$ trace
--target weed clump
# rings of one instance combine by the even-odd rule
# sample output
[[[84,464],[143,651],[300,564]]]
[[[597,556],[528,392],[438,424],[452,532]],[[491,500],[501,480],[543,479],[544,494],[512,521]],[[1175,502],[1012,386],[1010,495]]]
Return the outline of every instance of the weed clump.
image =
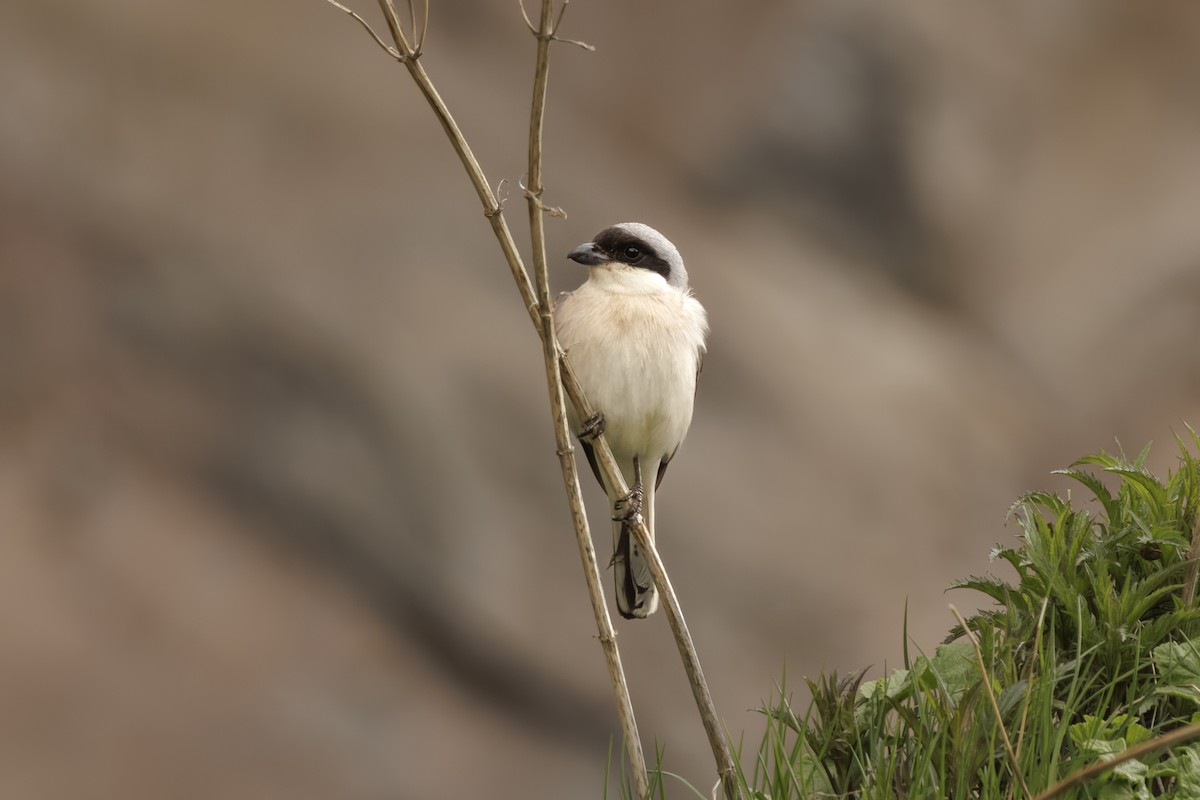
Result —
[[[955,583],[951,588],[983,593],[995,603],[964,622],[974,637],[960,624],[931,655],[904,653],[904,667],[876,680],[830,674],[807,681],[812,700],[797,714],[784,688],[763,709],[767,729],[752,764],[742,759],[743,790],[747,797],[944,798],[1018,798],[1033,795],[1117,798],[1200,798],[1200,744],[1188,739],[1171,747],[1155,746],[1162,736],[1189,736],[1186,727],[1200,721],[1200,611],[1195,604],[1200,506],[1200,437],[1189,428],[1190,442],[1178,437],[1179,467],[1162,480],[1143,467],[1149,446],[1131,460],[1100,451],[1058,471],[1084,487],[1084,499],[1039,490],[1020,497],[1009,511],[1022,531],[1016,546],[996,546],[990,557],[1011,567],[1016,577],[976,576]],[[1108,759],[1119,763],[1078,776],[1078,783],[1062,784],[1074,773]]]

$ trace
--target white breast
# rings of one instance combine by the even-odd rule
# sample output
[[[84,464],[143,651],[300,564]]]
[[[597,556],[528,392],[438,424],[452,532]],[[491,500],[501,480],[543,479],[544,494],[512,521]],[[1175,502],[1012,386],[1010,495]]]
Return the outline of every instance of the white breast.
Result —
[[[668,286],[660,276],[645,270],[608,266],[592,269],[588,282],[560,301],[556,315],[558,336],[588,398],[605,415],[607,439],[620,462],[638,455],[648,464],[672,453],[682,441],[691,422],[697,372],[707,330],[705,310],[691,295]]]

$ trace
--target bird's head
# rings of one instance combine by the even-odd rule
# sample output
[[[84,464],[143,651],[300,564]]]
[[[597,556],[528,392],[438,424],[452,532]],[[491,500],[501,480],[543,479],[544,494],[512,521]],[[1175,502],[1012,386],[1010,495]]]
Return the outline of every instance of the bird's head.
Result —
[[[589,267],[605,267],[613,269],[644,269],[659,275],[671,286],[684,291],[688,286],[687,272],[679,252],[669,240],[656,230],[642,223],[626,222],[609,227],[597,234],[592,241],[578,246],[568,254],[568,258]]]

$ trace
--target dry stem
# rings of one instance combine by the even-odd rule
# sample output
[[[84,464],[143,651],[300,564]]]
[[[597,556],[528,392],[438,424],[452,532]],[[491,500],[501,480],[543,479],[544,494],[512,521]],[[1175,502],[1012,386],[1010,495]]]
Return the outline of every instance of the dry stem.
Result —
[[[525,192],[528,206],[540,325],[539,332],[542,343],[558,455],[594,615],[616,699],[636,796],[643,799],[650,793],[643,749],[608,610],[582,497],[563,393],[561,358],[553,321],[545,243],[544,220],[545,207],[541,200],[543,188],[541,180],[543,123],[548,77],[553,0],[543,0],[539,27],[536,31],[537,53],[530,120],[528,164],[529,184]]]
[[[558,452],[602,645],[617,698],[627,749],[639,794],[646,795],[644,762],[611,624],[583,506],[569,437],[564,441],[559,437],[566,423],[565,410],[561,403],[561,389],[570,399],[580,419],[589,419],[595,412],[554,336],[552,310],[545,279],[545,249],[542,213],[547,210],[541,201],[541,124],[548,71],[547,50],[552,40],[590,46],[555,36],[562,15],[551,25],[549,21],[551,0],[544,0],[540,26],[534,31],[538,39],[538,65],[535,77],[535,98],[531,116],[529,204],[535,262],[540,285],[535,289],[523,264],[501,208],[475,156],[420,61],[428,15],[427,3],[420,33],[414,31],[412,42],[405,32],[391,0],[378,0],[396,46],[396,54],[429,104],[468,174],[503,252],[532,323],[541,338],[550,380],[559,372],[560,389],[551,384],[550,390]],[[684,616],[663,564],[650,539],[644,520],[638,515],[630,524],[646,555],[663,603],[713,753],[725,796],[731,800],[739,796],[731,751],[722,730]],[[629,491],[603,434],[593,440],[593,449],[610,499],[625,495]],[[378,40],[368,25],[341,4],[326,0],[354,17]]]

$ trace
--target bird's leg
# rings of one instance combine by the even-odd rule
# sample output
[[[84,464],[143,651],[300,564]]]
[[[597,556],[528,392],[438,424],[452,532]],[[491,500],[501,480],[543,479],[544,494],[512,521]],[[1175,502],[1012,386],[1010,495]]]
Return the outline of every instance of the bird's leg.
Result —
[[[634,480],[629,492],[614,503],[615,521],[629,521],[641,513],[643,497],[643,487],[640,460],[636,455],[633,460],[634,474]]]
[[[597,411],[593,415],[583,422],[582,428],[577,436],[582,440],[590,441],[595,439],[604,433],[606,424],[603,412]]]

